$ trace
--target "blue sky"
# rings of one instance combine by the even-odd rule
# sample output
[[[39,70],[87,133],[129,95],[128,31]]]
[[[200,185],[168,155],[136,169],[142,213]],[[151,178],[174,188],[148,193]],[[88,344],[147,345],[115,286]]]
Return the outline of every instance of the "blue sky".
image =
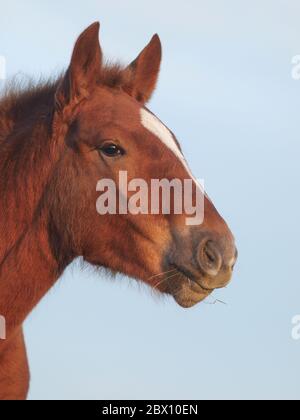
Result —
[[[26,321],[26,338],[32,373],[30,398],[112,399],[241,398],[300,398],[300,342],[291,339],[291,318],[300,313],[299,241],[300,233],[299,164],[300,146],[299,135],[300,83],[291,78],[291,58],[300,53],[300,3],[295,0],[254,0],[250,2],[213,0],[163,1],[152,0],[149,4],[134,0],[87,1],[74,5],[73,1],[12,1],[1,3],[0,30],[0,55],[6,56],[8,77],[18,73],[20,77],[50,75],[66,68],[76,36],[95,19],[101,21],[101,42],[106,56],[130,62],[156,32],[160,35],[164,50],[164,58],[159,85],[150,107],[178,136],[196,177],[205,179],[207,191],[235,234],[240,254],[232,284],[226,289],[215,293],[215,298],[227,302],[227,306],[202,304],[190,310],[182,310],[169,298],[157,299],[149,290],[122,277],[112,280],[88,268],[83,270],[75,262]]]

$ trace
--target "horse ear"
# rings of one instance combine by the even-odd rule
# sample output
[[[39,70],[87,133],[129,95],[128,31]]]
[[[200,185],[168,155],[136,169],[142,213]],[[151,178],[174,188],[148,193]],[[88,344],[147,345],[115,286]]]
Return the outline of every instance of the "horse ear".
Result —
[[[102,53],[99,41],[99,31],[100,25],[98,21],[87,28],[79,37],[75,45],[69,67],[64,77],[59,85],[55,96],[56,108],[60,111],[66,106],[71,104],[75,105],[90,94],[95,86],[100,75],[102,63]]]
[[[154,35],[150,42],[139,55],[136,60],[131,63],[125,70],[128,82],[124,88],[124,90],[143,104],[149,100],[155,88],[159,73],[162,55],[162,49],[160,39],[158,35]]]

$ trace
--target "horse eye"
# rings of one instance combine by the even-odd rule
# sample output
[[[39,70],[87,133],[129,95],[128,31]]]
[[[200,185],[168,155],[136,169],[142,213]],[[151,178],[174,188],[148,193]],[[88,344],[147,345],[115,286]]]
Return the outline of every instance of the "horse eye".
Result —
[[[108,157],[114,157],[121,156],[125,154],[124,150],[119,146],[116,145],[112,143],[108,143],[110,144],[106,144],[101,147],[100,146],[100,151],[105,155]]]

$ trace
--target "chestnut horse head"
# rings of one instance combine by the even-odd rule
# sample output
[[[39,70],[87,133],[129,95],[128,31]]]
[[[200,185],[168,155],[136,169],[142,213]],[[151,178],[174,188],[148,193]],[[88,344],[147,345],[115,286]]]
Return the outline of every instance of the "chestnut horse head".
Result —
[[[60,162],[55,185],[56,196],[48,207],[53,215],[60,215],[52,222],[58,235],[58,243],[63,244],[59,257],[66,252],[84,256],[86,261],[140,279],[163,292],[173,295],[180,305],[188,307],[204,299],[216,288],[224,287],[229,282],[236,259],[236,250],[231,232],[206,195],[204,197],[204,217],[200,225],[194,226],[186,223],[187,214],[161,214],[104,214],[100,216],[95,213],[95,187],[98,180],[111,178],[120,189],[118,178],[121,171],[126,171],[129,180],[143,179],[149,184],[152,179],[192,179],[194,184],[193,196],[199,187],[189,171],[176,138],[168,128],[145,107],[156,85],[161,61],[161,45],[157,34],[131,65],[125,69],[104,67],[102,59],[102,54],[98,38],[99,24],[96,23],[87,29],[77,40],[69,68],[55,95],[56,101],[55,130],[64,125],[64,135],[59,140],[63,149],[60,153]]]
[[[237,255],[233,236],[228,227],[190,172],[174,134],[153,114],[145,106],[155,89],[161,61],[161,43],[156,34],[133,63],[126,68],[104,65],[98,36],[99,24],[95,23],[82,33],[76,43],[68,70],[58,82],[28,92],[23,99],[23,105],[17,104],[18,98],[7,100],[6,128],[10,142],[2,146],[1,176],[7,179],[6,187],[0,187],[7,203],[12,193],[7,190],[23,182],[22,193],[26,195],[27,203],[26,207],[18,205],[16,197],[9,205],[15,208],[7,215],[6,224],[16,231],[13,235],[8,232],[6,245],[2,244],[3,256],[16,242],[21,223],[29,229],[33,222],[45,232],[39,249],[56,262],[58,275],[75,257],[82,256],[89,263],[141,280],[163,293],[172,295],[181,306],[190,307],[206,298],[214,289],[226,286],[230,280]],[[160,211],[155,214],[123,212],[100,214],[96,211],[100,193],[96,190],[100,179],[112,180],[118,192],[120,188],[119,173],[126,173],[128,182],[141,178],[149,186],[152,180],[190,180],[192,184],[191,198],[194,204],[200,194],[204,203],[204,214],[200,224],[186,223],[192,216],[185,211],[165,213]]]

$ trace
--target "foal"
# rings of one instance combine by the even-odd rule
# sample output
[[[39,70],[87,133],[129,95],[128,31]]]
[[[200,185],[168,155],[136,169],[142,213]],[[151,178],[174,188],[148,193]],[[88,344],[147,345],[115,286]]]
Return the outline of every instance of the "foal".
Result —
[[[214,289],[226,286],[230,280],[236,257],[236,250],[233,237],[226,224],[192,176],[175,137],[169,129],[145,107],[153,92],[157,81],[161,59],[161,45],[157,34],[132,64],[125,68],[103,65],[99,37],[99,24],[95,23],[83,32],[76,42],[69,67],[64,76],[55,82],[18,92],[8,92],[0,101],[0,314],[6,321],[6,340],[0,340],[0,399],[24,399],[28,395],[29,373],[22,329],[22,325],[26,317],[76,257],[81,256],[89,263],[107,268],[116,273],[122,273],[145,282],[159,291],[173,296],[180,306],[190,307],[206,298]],[[142,179],[149,184],[153,178],[160,180],[187,179],[193,182],[192,199],[201,194],[206,208],[202,224],[194,226],[186,222],[187,214],[173,211],[167,214],[161,211],[156,214],[97,214],[96,203],[99,196],[96,187],[100,179],[109,179],[117,185],[120,171],[126,171],[129,180]]]

